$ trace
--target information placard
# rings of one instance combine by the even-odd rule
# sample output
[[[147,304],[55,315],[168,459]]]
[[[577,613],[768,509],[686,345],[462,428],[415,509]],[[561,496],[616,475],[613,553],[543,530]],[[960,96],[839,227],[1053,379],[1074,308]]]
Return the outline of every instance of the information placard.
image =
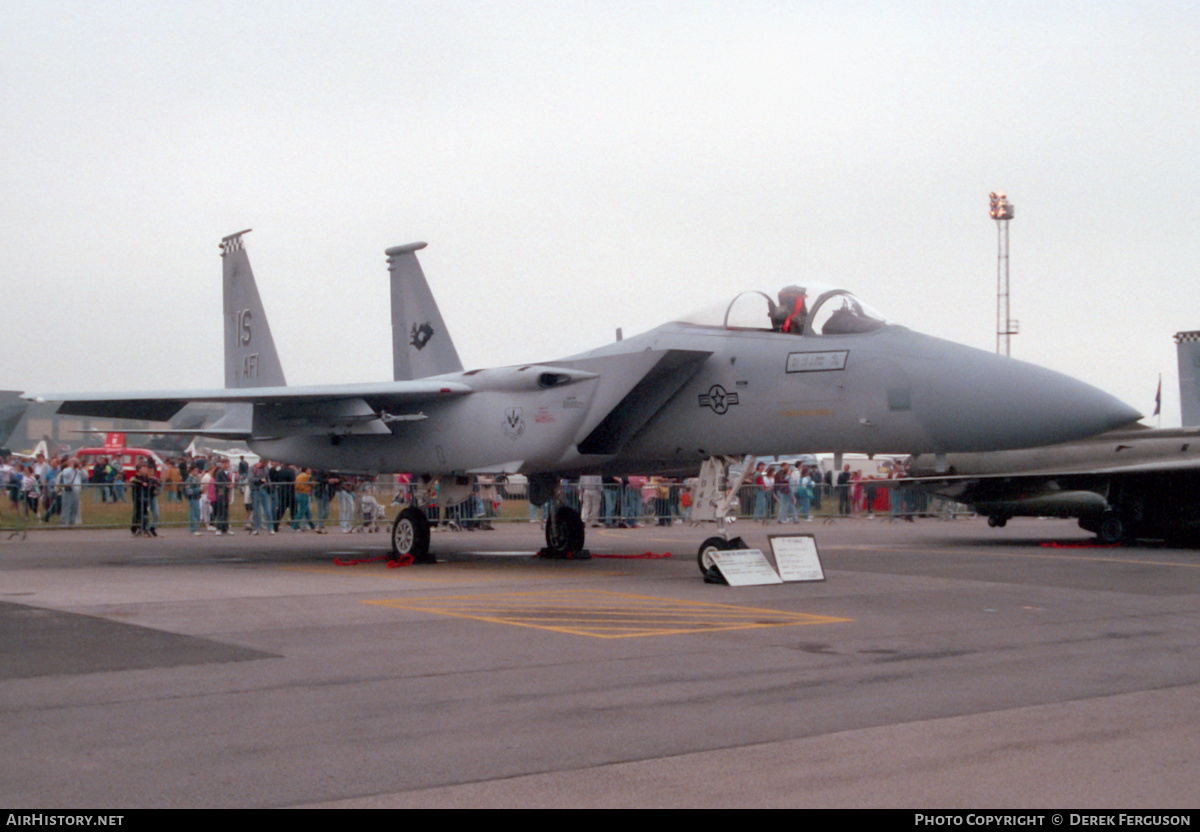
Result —
[[[810,534],[797,534],[793,535],[770,535],[769,540],[781,580],[786,582],[797,581],[821,581],[825,579],[814,535]]]
[[[713,560],[730,586],[745,586],[783,583],[781,578],[772,567],[763,552],[757,549],[741,549],[713,552]]]

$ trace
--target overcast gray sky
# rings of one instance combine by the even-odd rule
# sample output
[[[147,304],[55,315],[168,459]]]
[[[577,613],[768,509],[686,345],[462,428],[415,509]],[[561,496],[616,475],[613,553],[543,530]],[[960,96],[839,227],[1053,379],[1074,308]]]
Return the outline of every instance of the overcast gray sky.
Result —
[[[1011,228],[1012,316],[1021,322],[1012,355],[1085,379],[1150,414],[1159,372],[1164,378],[1165,425],[1178,423],[1173,332],[1200,328],[1200,236],[1193,232],[1200,116],[1200,5],[1193,2],[495,2],[0,2],[0,192],[4,345],[0,387],[33,390],[218,387],[222,384],[219,238],[251,226],[246,243],[290,384],[391,378],[385,247],[425,239],[421,262],[467,367],[550,359],[604,344],[619,326],[629,335],[741,290],[817,279],[849,287],[897,323],[989,350],[994,349],[997,229],[986,213],[988,191],[1005,190],[1017,208]]]

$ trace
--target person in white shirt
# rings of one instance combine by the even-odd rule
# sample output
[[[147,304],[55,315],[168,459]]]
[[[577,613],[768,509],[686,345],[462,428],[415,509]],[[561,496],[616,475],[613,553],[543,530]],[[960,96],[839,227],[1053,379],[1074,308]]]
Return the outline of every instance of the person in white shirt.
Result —
[[[60,525],[78,525],[82,523],[81,514],[81,489],[84,476],[77,458],[71,458],[64,466],[58,477],[58,484],[61,489],[62,503],[60,517]]]

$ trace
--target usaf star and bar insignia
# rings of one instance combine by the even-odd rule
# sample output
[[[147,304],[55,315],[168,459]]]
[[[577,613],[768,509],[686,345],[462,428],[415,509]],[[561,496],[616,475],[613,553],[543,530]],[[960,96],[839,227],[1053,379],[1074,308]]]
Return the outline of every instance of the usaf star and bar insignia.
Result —
[[[720,385],[712,385],[707,393],[699,394],[699,407],[710,407],[715,414],[722,415],[727,412],[730,407],[738,404],[739,400],[737,392],[728,392]]]

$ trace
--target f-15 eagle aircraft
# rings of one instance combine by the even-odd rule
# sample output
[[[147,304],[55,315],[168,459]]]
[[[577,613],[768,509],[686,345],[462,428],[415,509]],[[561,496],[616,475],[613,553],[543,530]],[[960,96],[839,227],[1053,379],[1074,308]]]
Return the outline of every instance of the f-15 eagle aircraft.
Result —
[[[392,284],[393,382],[287,387],[243,243],[244,231],[222,239],[226,388],[206,390],[34,395],[38,401],[60,401],[59,414],[165,421],[190,402],[224,403],[227,413],[202,434],[246,441],[263,458],[331,470],[425,474],[458,479],[476,474],[519,473],[527,475],[534,504],[553,503],[545,536],[552,554],[580,552],[585,534],[578,514],[559,500],[556,486],[565,475],[695,471],[705,459],[813,451],[930,453],[990,450],[1043,445],[1088,436],[1135,421],[1140,414],[1106,393],[1056,372],[921,334],[889,322],[846,290],[812,283],[788,287],[774,296],[756,291],[595,350],[544,363],[464,371],[417,259],[420,242],[386,250]],[[429,525],[424,513],[413,507],[402,510],[392,530],[393,555],[429,561]]]

